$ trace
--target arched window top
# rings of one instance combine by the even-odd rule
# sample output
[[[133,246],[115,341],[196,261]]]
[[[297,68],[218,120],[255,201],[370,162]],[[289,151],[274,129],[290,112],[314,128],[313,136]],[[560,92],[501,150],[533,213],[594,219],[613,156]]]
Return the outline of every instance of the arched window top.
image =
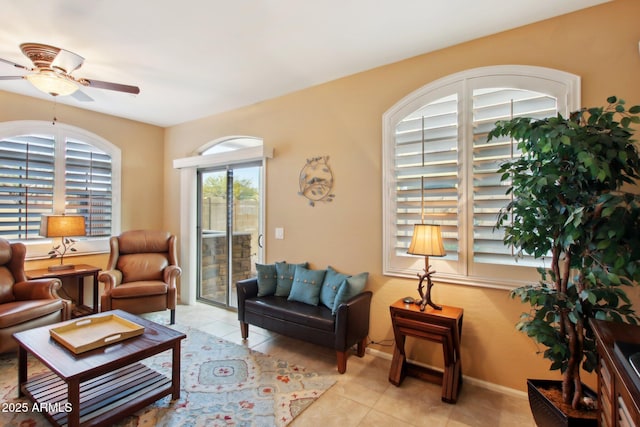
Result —
[[[196,150],[197,155],[190,157],[178,159],[174,160],[174,168],[180,169],[187,168],[195,168],[216,167],[253,161],[258,161],[262,162],[265,158],[273,158],[273,149],[265,146],[262,138],[247,136],[227,136],[212,141],[203,145],[200,149]]]
[[[90,131],[74,126],[62,123],[53,124],[48,121],[23,120],[21,121],[0,122],[0,139],[12,136],[32,134],[33,135],[63,135],[67,138],[81,140],[85,141],[100,150],[120,160],[121,154],[121,149],[104,138]]]
[[[200,152],[200,155],[205,155],[225,153],[251,148],[261,147],[263,146],[263,142],[262,138],[247,136],[233,136],[219,139],[206,144]]]
[[[410,93],[400,100],[383,115],[383,126],[393,126],[402,119],[414,112],[430,101],[458,92],[489,87],[508,87],[518,89],[534,90],[543,93],[559,94],[557,98],[559,111],[565,113],[580,108],[580,77],[571,73],[544,67],[520,65],[502,65],[475,68],[448,75],[432,82]]]

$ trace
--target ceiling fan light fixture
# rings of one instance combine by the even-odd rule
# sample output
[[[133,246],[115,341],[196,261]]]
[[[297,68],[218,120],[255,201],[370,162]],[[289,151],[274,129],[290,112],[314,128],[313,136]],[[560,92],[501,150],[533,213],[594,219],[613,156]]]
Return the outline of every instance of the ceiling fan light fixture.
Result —
[[[72,81],[51,71],[47,72],[42,71],[39,73],[31,74],[24,77],[32,84],[32,85],[42,92],[55,96],[65,96],[73,94],[79,87]]]

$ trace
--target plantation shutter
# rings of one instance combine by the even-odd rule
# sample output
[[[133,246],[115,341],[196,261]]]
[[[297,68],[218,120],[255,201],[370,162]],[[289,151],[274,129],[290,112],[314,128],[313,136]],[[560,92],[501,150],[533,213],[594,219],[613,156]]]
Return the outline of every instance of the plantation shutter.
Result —
[[[66,171],[65,176],[65,212],[85,215],[87,236],[109,236],[111,232],[112,208],[112,163],[109,155],[88,144],[74,140],[67,140],[65,152]]]
[[[487,142],[487,135],[496,122],[520,116],[541,119],[560,113],[566,115],[580,108],[580,77],[554,69],[528,66],[508,65],[475,68],[450,75],[429,83],[404,97],[384,113],[382,130],[383,216],[383,275],[413,278],[424,269],[424,260],[407,253],[414,225],[422,222],[441,225],[446,256],[430,259],[441,280],[467,285],[512,288],[518,283],[526,283],[538,277],[537,268],[545,266],[545,259],[534,259],[530,256],[516,257],[515,249],[504,245],[504,229],[495,230],[497,215],[511,200],[506,194],[510,182],[502,182],[497,171],[503,162],[520,157],[516,142],[508,139],[497,139]]]
[[[38,238],[41,213],[51,213],[53,207],[53,196],[55,159],[54,154],[54,139],[50,136],[23,135],[4,139],[0,141],[0,235],[6,239],[23,239]]]
[[[514,262],[514,254],[510,247],[503,244],[503,230],[494,230],[499,211],[509,203],[511,197],[505,194],[508,185],[500,181],[501,176],[496,172],[502,163],[520,155],[517,146],[517,141],[512,141],[507,138],[493,140],[487,144],[487,133],[493,128],[496,121],[521,116],[539,119],[558,114],[556,98],[532,91],[509,88],[488,88],[473,91],[473,236],[474,262],[509,264]],[[526,264],[526,259],[518,261]]]
[[[406,255],[411,239],[414,225],[422,222],[442,225],[444,245],[450,259],[455,259],[458,251],[458,138],[458,96],[454,94],[429,103],[403,119],[396,126],[395,135],[396,228],[395,249],[397,255]]]

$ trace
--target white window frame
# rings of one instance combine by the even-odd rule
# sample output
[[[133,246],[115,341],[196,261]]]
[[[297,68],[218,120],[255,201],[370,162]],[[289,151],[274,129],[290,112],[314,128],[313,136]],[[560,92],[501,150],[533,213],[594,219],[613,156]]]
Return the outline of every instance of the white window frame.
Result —
[[[74,139],[87,143],[111,156],[112,165],[112,202],[111,235],[119,234],[121,226],[121,149],[105,139],[91,132],[81,128],[57,122],[53,124],[49,121],[37,121],[26,120],[0,123],[0,139],[21,135],[38,134],[52,135],[55,140],[55,171],[64,171],[65,165],[65,139]],[[74,248],[77,249],[76,255],[84,255],[96,253],[104,253],[109,251],[109,237],[79,238]],[[27,259],[47,258],[53,243],[52,239],[39,239],[37,240],[21,240],[27,247]],[[64,173],[55,173],[53,213],[64,213],[65,178]],[[74,256],[67,253],[65,256]]]
[[[382,115],[383,187],[383,275],[415,278],[424,269],[424,258],[408,255],[397,255],[394,250],[396,230],[395,175],[395,129],[400,121],[426,104],[458,92],[459,131],[458,162],[460,175],[459,182],[460,187],[458,204],[459,226],[459,251],[457,260],[430,257],[430,262],[438,272],[437,279],[451,283],[507,289],[535,280],[538,276],[535,268],[527,267],[474,263],[469,254],[472,250],[473,214],[471,206],[472,198],[471,168],[466,172],[462,169],[472,161],[472,150],[464,148],[468,144],[472,144],[471,120],[465,120],[471,116],[473,90],[486,87],[509,87],[525,89],[549,94],[557,98],[558,110],[563,115],[580,108],[580,77],[570,73],[543,67],[514,65],[506,65],[476,68],[449,75],[426,85],[404,97]]]

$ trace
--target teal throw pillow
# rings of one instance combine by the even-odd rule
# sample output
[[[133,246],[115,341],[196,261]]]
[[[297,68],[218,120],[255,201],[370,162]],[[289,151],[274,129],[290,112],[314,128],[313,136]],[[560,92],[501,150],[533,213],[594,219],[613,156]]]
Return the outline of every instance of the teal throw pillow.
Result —
[[[343,281],[350,276],[338,272],[330,266],[328,266],[326,272],[320,293],[320,302],[333,311],[336,296]]]
[[[334,306],[332,311],[334,315],[335,314],[339,306],[353,297],[359,294],[364,291],[368,277],[368,272],[364,272],[357,275],[345,279],[343,283],[340,287],[337,294],[334,302]]]
[[[325,277],[325,270],[310,270],[301,266],[296,266],[294,277],[288,300],[301,302],[312,305],[318,305],[321,290],[324,277]]]
[[[275,294],[277,296],[288,297],[290,292],[294,277],[296,266],[300,265],[302,267],[306,268],[308,265],[308,263],[294,264],[288,264],[285,262],[276,262],[276,266],[277,280]]]
[[[276,290],[277,280],[277,275],[276,268],[275,264],[260,264],[256,263],[258,293],[256,294],[260,297],[274,294]]]

